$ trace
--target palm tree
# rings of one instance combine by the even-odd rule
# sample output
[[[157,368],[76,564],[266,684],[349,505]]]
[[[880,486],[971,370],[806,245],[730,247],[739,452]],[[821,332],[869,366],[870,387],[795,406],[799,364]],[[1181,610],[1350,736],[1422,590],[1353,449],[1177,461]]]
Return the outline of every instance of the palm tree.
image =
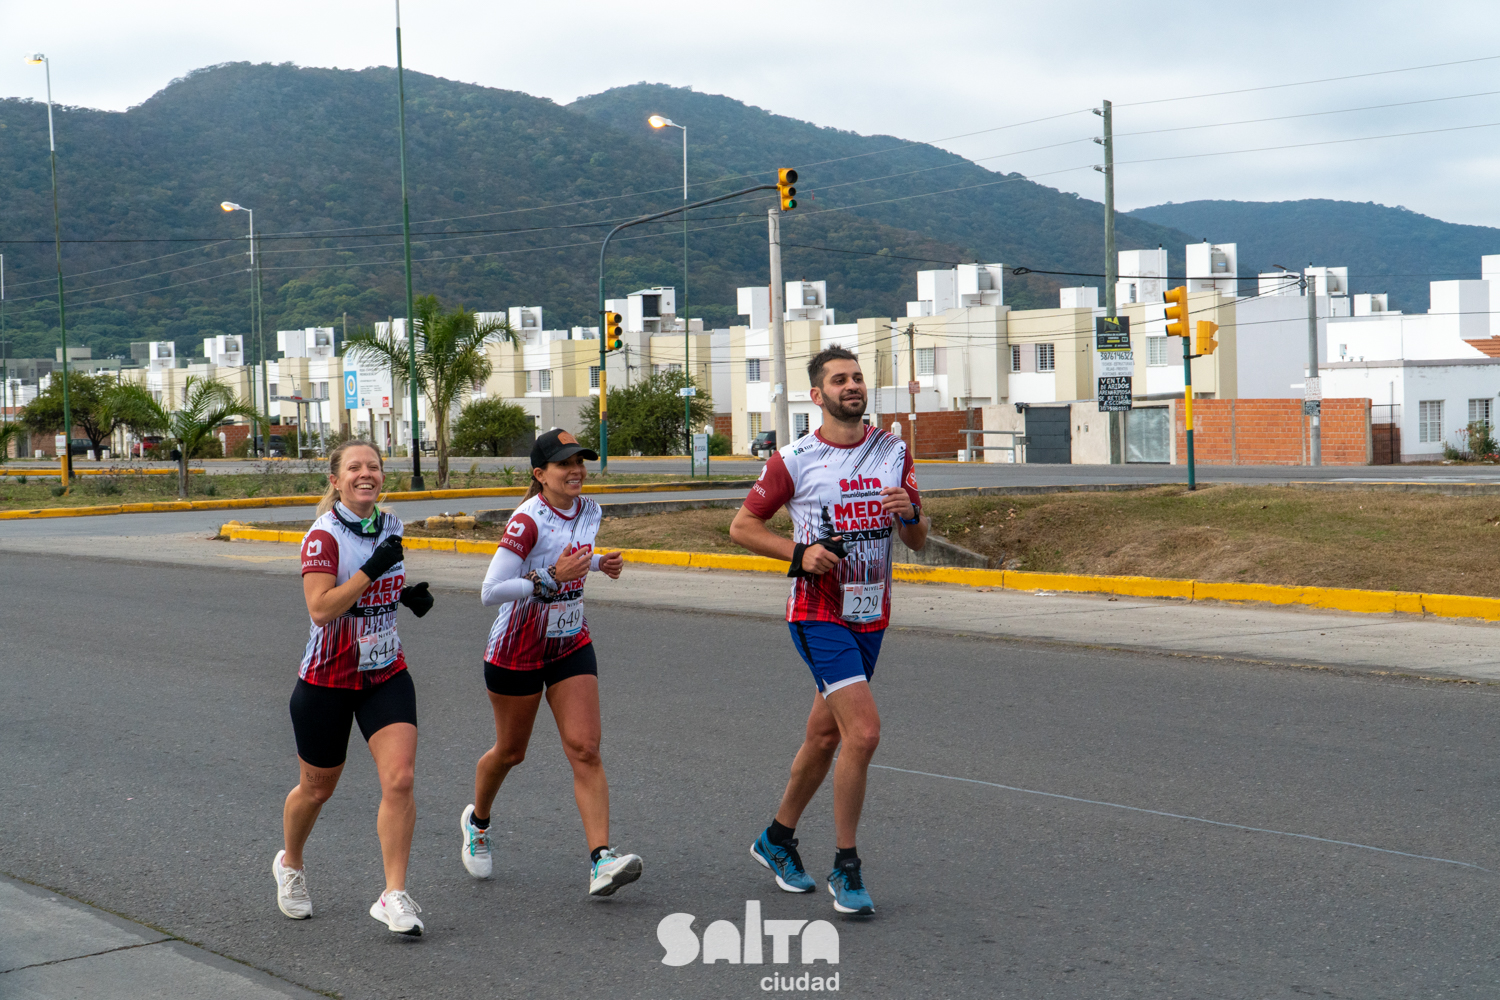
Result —
[[[485,351],[486,344],[496,337],[517,345],[521,339],[506,319],[480,320],[477,314],[458,306],[453,312],[444,312],[436,296],[422,296],[414,302],[416,345],[416,380],[432,409],[438,453],[438,487],[447,488],[449,475],[449,426],[452,410],[463,393],[482,386],[493,370]],[[412,363],[407,341],[389,332],[383,338],[368,330],[346,339],[345,350],[350,357],[373,356],[389,369],[395,383],[408,380]],[[411,414],[414,429],[417,415]]]
[[[264,424],[264,420],[253,407],[239,402],[226,384],[190,375],[183,385],[185,402],[182,408],[169,412],[146,393],[132,394],[129,403],[134,431],[164,431],[164,444],[169,444],[178,451],[179,479],[179,496],[185,500],[188,495],[188,463],[192,454],[210,440],[219,425],[236,416],[249,418],[254,422]]]
[[[19,422],[10,422],[0,423],[0,465],[8,460],[11,442],[19,437],[23,427]]]

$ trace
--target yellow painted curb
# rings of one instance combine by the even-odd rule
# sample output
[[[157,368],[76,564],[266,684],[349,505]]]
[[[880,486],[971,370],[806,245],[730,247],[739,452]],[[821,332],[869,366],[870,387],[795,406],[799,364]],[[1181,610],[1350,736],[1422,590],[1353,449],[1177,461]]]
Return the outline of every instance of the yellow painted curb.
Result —
[[[179,475],[179,469],[145,468],[103,469],[81,469],[74,467],[73,476],[161,475]],[[0,465],[0,475],[50,477],[60,477],[60,473],[56,467],[33,468],[18,468]],[[189,468],[188,473],[195,475],[207,474],[205,468]]]
[[[1096,576],[894,564],[892,578],[903,582],[947,584],[1024,591],[1051,591],[1116,594],[1126,596],[1296,605],[1361,613],[1399,613],[1500,621],[1500,599],[1459,595],[1438,595],[1404,592],[1161,579],[1135,576]],[[621,551],[626,561],[639,564],[786,574],[788,562],[750,555],[656,550],[599,548],[599,552]],[[406,548],[469,554],[493,555],[498,545],[494,542],[420,538],[407,538],[403,543]],[[301,544],[302,532],[255,529],[231,521],[222,526],[221,535],[232,540],[265,541]]]
[[[72,517],[199,510],[256,509],[292,506],[312,506],[321,501],[321,495],[295,495],[278,497],[208,500],[148,502],[123,504],[31,509],[0,511],[0,520]],[[382,494],[379,502],[388,502],[485,497],[518,497],[527,493],[527,486],[417,491],[396,491]],[[584,486],[582,492],[596,494],[624,494],[736,488],[741,481],[703,482],[686,481],[670,482]]]

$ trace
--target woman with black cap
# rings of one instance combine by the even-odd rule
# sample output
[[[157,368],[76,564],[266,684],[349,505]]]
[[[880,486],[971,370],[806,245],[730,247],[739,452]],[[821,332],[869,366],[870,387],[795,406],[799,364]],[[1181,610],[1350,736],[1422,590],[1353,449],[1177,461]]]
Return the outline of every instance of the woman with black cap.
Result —
[[[570,433],[554,429],[538,438],[531,452],[532,481],[528,494],[511,517],[481,588],[482,603],[500,608],[484,654],[484,674],[496,725],[496,743],[477,762],[474,801],[461,813],[462,860],[467,871],[476,878],[488,878],[493,868],[490,841],[491,806],[508,772],[524,758],[544,690],[573,771],[575,796],[590,851],[590,895],[607,896],[640,877],[643,862],[637,854],[618,854],[609,847],[609,791],[599,751],[601,726],[596,659],[583,609],[582,591],[587,573],[597,569],[616,580],[624,567],[621,554],[595,555],[593,545],[601,520],[600,505],[580,495],[586,474],[584,459],[598,461],[598,454],[579,445]]]

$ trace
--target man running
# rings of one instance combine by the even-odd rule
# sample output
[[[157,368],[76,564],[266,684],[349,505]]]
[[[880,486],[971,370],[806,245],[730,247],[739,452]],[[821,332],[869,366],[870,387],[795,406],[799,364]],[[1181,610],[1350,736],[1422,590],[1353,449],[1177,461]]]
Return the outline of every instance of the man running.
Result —
[[[817,689],[800,748],[775,818],[751,846],[752,857],[771,870],[783,891],[803,893],[815,891],[815,883],[803,867],[793,833],[800,816],[823,781],[840,747],[834,778],[835,860],[828,882],[838,913],[873,914],[873,904],[863,883],[855,836],[865,796],[867,769],[879,741],[880,718],[869,684],[890,614],[892,526],[913,551],[925,546],[929,523],[922,514],[912,458],[903,440],[862,422],[868,394],[856,355],[836,344],[817,353],[808,364],[811,400],[823,409],[822,426],[773,453],[731,526],[731,539],[754,553],[790,562],[789,576],[795,578],[786,611],[793,643],[812,672]],[[777,536],[765,524],[784,505],[793,520],[793,539]]]

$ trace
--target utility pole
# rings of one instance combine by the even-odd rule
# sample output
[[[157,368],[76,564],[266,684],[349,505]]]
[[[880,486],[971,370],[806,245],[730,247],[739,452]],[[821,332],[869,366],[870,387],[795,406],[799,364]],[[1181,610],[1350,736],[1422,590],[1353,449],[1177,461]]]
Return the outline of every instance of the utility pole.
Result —
[[[402,58],[399,0],[396,0],[396,42],[398,70],[398,111],[405,273],[406,311],[405,326],[408,340],[409,362],[408,380],[409,384],[412,476],[410,488],[415,491],[425,490],[425,484],[420,465],[420,438],[416,360],[409,211],[409,204],[407,192],[404,117],[404,72]]]
[[[52,195],[54,214],[59,322],[62,351],[62,390],[64,417],[63,422],[64,447],[61,462],[61,480],[65,491],[69,490],[72,478],[71,459],[71,416],[69,374],[69,364],[65,318],[64,283],[61,252],[59,203],[58,196],[55,137],[50,80],[50,59],[41,53],[29,57],[28,62],[44,64],[46,79]]]
[[[1304,274],[1303,285],[1307,301],[1308,337],[1308,365],[1307,376],[1308,382],[1304,395],[1304,402],[1310,401],[1313,389],[1319,385],[1318,338],[1317,333],[1316,276]],[[1310,466],[1321,466],[1321,432],[1320,423],[1321,393],[1317,392],[1316,408],[1311,413],[1310,440]]]
[[[1112,102],[1104,99],[1098,113],[1102,117],[1103,131],[1102,143],[1104,154],[1103,170],[1104,184],[1105,291],[1105,315],[1111,319],[1118,318],[1116,292],[1118,264],[1115,239],[1115,223],[1112,124]],[[1111,464],[1123,462],[1123,413],[1115,412],[1110,414]]]
[[[784,320],[784,299],[785,291],[782,275],[779,230],[780,206],[772,206],[768,212],[769,236],[771,339],[773,370],[773,429],[776,435],[775,446],[779,449],[790,442],[790,420],[787,393],[787,374]]]
[[[273,420],[271,413],[268,374],[268,368],[263,325],[263,303],[261,281],[260,261],[256,252],[258,241],[253,229],[253,213],[251,219],[251,265],[254,282],[254,296],[255,322],[261,360],[263,397],[264,408],[267,418],[267,443],[266,453],[269,457],[269,428]]]
[[[909,323],[906,332],[908,342],[909,370],[908,396],[909,402],[909,424],[910,430],[909,453],[914,462],[917,456],[916,445],[916,407],[917,395],[910,390],[917,384],[914,343],[915,324]]]

